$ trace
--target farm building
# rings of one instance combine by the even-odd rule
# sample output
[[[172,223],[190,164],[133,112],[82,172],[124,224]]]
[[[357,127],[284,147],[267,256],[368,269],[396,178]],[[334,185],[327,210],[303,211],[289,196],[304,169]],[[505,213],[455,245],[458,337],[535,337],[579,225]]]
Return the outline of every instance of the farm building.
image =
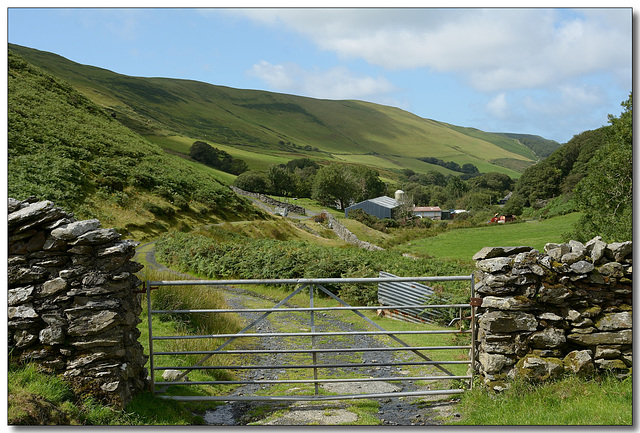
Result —
[[[433,207],[413,207],[413,215],[422,218],[429,218],[433,220],[442,220],[442,209],[437,206]]]
[[[394,217],[394,211],[402,204],[398,200],[385,196],[375,198],[366,200],[345,208],[345,217],[348,217],[350,210],[361,209],[366,213],[381,219]]]

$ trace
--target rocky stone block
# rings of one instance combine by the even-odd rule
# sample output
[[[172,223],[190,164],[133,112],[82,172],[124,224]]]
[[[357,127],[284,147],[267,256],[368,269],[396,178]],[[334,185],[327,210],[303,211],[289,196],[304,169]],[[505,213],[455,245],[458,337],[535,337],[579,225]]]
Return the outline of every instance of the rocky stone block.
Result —
[[[564,344],[566,341],[565,331],[563,329],[555,328],[550,327],[533,333],[529,338],[529,342],[532,347],[541,349],[546,348],[555,348]]]
[[[578,376],[579,377],[589,377],[595,372],[595,368],[590,350],[576,350],[569,353],[563,360],[563,365],[565,370]]]
[[[514,312],[498,311],[490,311],[485,313],[480,317],[479,324],[480,328],[492,333],[509,333],[521,331],[527,331],[531,332],[537,329],[538,323],[534,315],[528,313],[513,311]]]
[[[608,313],[598,320],[595,323],[596,328],[601,331],[613,331],[621,329],[631,329],[633,324],[632,313],[628,311],[623,312],[615,313]]]
[[[531,382],[543,382],[560,378],[560,377],[564,371],[563,361],[557,358],[547,357],[543,357],[533,354],[529,354],[517,362],[516,367],[517,375]]]

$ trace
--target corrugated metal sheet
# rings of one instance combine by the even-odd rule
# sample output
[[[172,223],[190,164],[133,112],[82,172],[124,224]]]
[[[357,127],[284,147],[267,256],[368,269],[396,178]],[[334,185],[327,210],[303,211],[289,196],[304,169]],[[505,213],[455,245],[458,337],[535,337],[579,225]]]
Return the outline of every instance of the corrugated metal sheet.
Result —
[[[378,284],[378,299],[382,306],[389,305],[406,305],[429,304],[428,300],[434,293],[432,288],[418,283],[408,282],[384,282]],[[397,310],[398,314],[392,312],[391,317],[402,317],[413,316],[419,321],[435,322],[438,318],[444,314],[441,310],[435,309],[406,308]],[[395,277],[397,276],[384,272],[380,272],[379,277]]]
[[[367,214],[375,216],[380,219],[388,218],[392,218],[392,210],[401,204],[397,201],[389,197],[384,196],[363,201],[350,206],[345,209],[345,216],[348,217],[350,210],[357,209],[361,209]]]

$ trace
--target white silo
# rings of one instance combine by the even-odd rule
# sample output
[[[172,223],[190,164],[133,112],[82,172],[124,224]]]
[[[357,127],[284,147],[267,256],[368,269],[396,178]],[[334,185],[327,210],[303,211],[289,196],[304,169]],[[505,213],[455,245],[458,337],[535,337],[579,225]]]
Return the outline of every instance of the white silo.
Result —
[[[405,198],[405,194],[403,190],[397,190],[395,193],[395,200],[399,202],[403,203]]]

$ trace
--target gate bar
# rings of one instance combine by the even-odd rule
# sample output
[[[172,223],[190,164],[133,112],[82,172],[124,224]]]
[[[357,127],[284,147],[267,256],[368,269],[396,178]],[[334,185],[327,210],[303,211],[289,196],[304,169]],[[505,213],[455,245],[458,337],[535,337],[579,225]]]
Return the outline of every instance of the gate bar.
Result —
[[[409,334],[464,334],[471,333],[471,330],[446,330],[424,331],[389,331],[383,330],[383,331],[339,332],[313,332],[291,333],[266,333],[222,334],[198,335],[168,336],[157,336],[152,338],[155,340],[170,340],[191,339],[214,338],[267,337],[272,337],[276,336],[283,337],[335,336],[360,335],[389,335],[400,334],[404,335]]]
[[[347,348],[333,349],[292,349],[288,350],[282,349],[257,349],[237,350],[215,351],[177,351],[155,352],[155,356],[162,355],[177,355],[182,354],[187,355],[210,354],[249,354],[272,353],[310,353],[314,352],[319,353],[365,352],[374,351],[386,351],[431,350],[466,349],[470,349],[472,345],[462,345],[460,346],[422,346],[400,347]]]
[[[413,396],[456,394],[464,393],[465,389],[450,389],[448,390],[433,390],[423,391],[403,392],[381,393],[341,395],[330,395],[306,396],[302,395],[288,396],[215,396],[176,396],[158,395],[159,398],[180,401],[325,401],[353,399],[390,398]]]
[[[172,310],[151,310],[151,313],[229,313],[252,312],[298,312],[321,311],[339,311],[362,310],[394,309],[407,308],[470,308],[469,303],[463,304],[425,304],[407,305],[375,306],[361,306],[339,307],[321,307],[279,308],[235,309],[194,309]]]
[[[355,363],[345,364],[318,364],[296,365],[257,365],[251,366],[247,365],[239,366],[223,366],[219,365],[213,366],[170,366],[154,367],[154,370],[211,370],[220,369],[233,370],[256,369],[297,369],[320,368],[353,368],[387,366],[429,365],[450,364],[470,364],[471,360],[451,361],[431,361],[412,362],[380,363],[363,363],[359,364]],[[442,376],[445,378],[450,376]]]
[[[150,281],[149,284],[155,286],[182,285],[240,285],[281,284],[333,284],[342,283],[346,284],[355,283],[403,282],[436,281],[458,281],[473,280],[473,274],[466,276],[447,276],[425,277],[385,277],[351,278],[321,278],[281,279],[256,279],[234,280],[190,280]]]
[[[444,380],[464,380],[473,378],[469,375],[463,375],[461,376],[428,376],[406,377],[390,377],[368,378],[342,379],[318,379],[317,383],[333,383],[356,382],[392,381]],[[299,383],[310,383],[310,380],[279,380],[259,380],[251,381],[247,380],[227,381],[199,381],[177,382],[157,382],[160,384],[169,386],[178,385],[197,385],[230,384],[271,384],[288,383],[292,384]],[[316,380],[313,381],[315,384]]]

